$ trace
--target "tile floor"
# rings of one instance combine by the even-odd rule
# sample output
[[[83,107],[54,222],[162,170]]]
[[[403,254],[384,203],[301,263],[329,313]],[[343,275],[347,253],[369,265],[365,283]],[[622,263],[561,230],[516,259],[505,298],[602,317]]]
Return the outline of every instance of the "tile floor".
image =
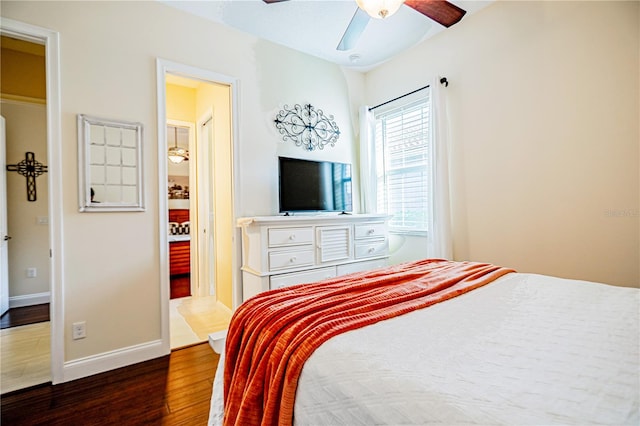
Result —
[[[224,305],[216,301],[215,297],[184,297],[186,298],[172,299],[170,303],[170,340],[171,348],[174,349],[207,341],[209,334],[227,329],[231,316],[231,310]]]
[[[50,374],[50,321],[0,330],[0,390],[2,394],[15,390],[51,381]]]
[[[44,322],[0,330],[0,394],[50,381],[50,322]],[[199,298],[188,297],[170,300],[170,344],[172,349],[176,349],[207,341],[208,334],[227,329],[231,316],[231,312],[227,307],[216,301],[214,297],[203,297]]]

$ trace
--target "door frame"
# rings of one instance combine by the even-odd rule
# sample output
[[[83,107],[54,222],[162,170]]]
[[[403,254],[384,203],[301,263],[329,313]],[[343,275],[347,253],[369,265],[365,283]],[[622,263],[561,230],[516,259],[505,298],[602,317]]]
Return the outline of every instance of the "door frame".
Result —
[[[167,228],[168,224],[167,179],[167,167],[166,154],[167,150],[166,133],[167,114],[166,109],[166,74],[172,74],[195,80],[217,84],[224,84],[230,86],[231,98],[230,113],[231,119],[232,159],[233,164],[232,181],[232,195],[233,217],[234,223],[238,215],[239,186],[238,182],[239,146],[238,139],[239,129],[238,122],[239,100],[239,81],[233,77],[161,58],[156,59],[157,108],[158,138],[158,194],[160,274],[161,339],[163,348],[166,353],[170,353],[170,320],[169,316],[170,284]],[[233,254],[232,259],[232,296],[234,310],[241,298],[241,292],[238,288],[239,278],[239,251],[237,231],[232,241]]]
[[[51,360],[51,377],[53,385],[64,381],[64,308],[63,291],[64,287],[63,216],[63,203],[58,201],[63,199],[62,170],[62,159],[60,69],[59,36],[58,32],[11,19],[0,17],[0,34],[6,35],[45,46],[47,141],[48,181],[49,198],[48,203],[50,258],[49,266],[50,286]]]
[[[6,143],[5,118],[0,114],[0,268],[0,316],[4,315],[9,309],[9,294],[8,263],[8,209],[6,191],[7,191],[6,178]]]

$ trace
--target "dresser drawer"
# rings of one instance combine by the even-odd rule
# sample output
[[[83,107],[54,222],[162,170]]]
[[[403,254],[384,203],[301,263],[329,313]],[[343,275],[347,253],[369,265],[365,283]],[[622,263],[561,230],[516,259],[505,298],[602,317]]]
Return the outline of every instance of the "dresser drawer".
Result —
[[[273,252],[269,253],[269,266],[270,270],[275,270],[292,268],[312,265],[314,262],[314,252],[311,248],[307,250],[290,251],[280,252]]]
[[[275,289],[297,284],[303,284],[310,283],[334,277],[336,276],[336,267],[329,267],[327,268],[322,268],[309,271],[300,272],[280,275],[271,277],[270,282],[270,289]]]
[[[299,228],[268,228],[268,247],[274,247],[311,244],[313,243],[313,227],[301,227]]]
[[[360,224],[355,225],[355,239],[380,238],[386,237],[387,233],[387,229],[385,223],[381,222],[372,223]]]
[[[349,274],[357,272],[367,271],[388,266],[388,262],[387,259],[376,259],[374,260],[368,260],[346,264],[337,266],[337,276]]]
[[[356,244],[355,249],[355,258],[358,259],[386,255],[388,252],[388,243],[385,239],[384,241],[379,241],[368,243],[364,243]]]

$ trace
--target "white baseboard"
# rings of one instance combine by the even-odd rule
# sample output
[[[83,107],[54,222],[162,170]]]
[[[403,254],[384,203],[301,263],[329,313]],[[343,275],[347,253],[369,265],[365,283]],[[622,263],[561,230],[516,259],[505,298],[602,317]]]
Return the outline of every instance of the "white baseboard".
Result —
[[[50,292],[45,292],[39,293],[17,296],[9,297],[9,308],[23,307],[41,304],[50,303]]]
[[[63,369],[63,382],[67,382],[100,373],[160,357],[170,353],[166,345],[163,345],[161,340],[157,340],[141,344],[132,346],[87,357],[65,362]]]

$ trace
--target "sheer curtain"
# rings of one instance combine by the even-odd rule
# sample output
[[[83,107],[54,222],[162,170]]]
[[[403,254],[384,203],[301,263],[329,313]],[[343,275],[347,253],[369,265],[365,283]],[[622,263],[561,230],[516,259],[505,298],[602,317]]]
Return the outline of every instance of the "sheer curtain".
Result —
[[[449,153],[450,147],[449,124],[446,95],[446,89],[440,82],[440,77],[430,83],[432,99],[432,156],[434,160],[432,173],[433,185],[433,209],[431,220],[428,244],[428,256],[453,260],[450,189],[450,164]]]
[[[441,84],[439,78],[431,81],[429,86],[431,93],[432,110],[430,127],[432,140],[431,147],[433,192],[431,201],[432,209],[427,240],[427,257],[453,259],[449,174],[450,167],[449,152],[449,124],[447,112],[446,90]],[[375,150],[375,116],[368,106],[362,106],[359,111],[360,121],[360,178],[361,186],[360,191],[361,209],[363,213],[376,213],[376,183],[377,185]]]
[[[372,111],[370,111],[368,106],[362,106],[359,111],[360,127],[360,195],[361,212],[365,213],[376,213],[376,185],[377,179],[376,175],[375,144],[375,117]]]

